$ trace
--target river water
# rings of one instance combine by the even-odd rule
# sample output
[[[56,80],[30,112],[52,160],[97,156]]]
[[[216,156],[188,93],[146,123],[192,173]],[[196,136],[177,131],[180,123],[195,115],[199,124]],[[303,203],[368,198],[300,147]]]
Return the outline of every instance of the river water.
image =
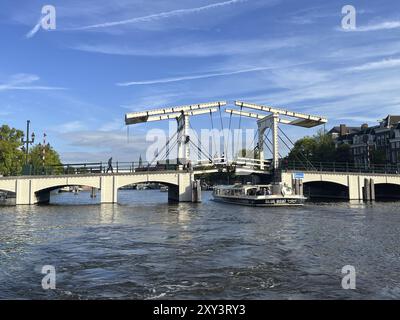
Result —
[[[211,192],[203,192],[203,202],[199,204],[167,204],[167,194],[156,190],[120,190],[118,205],[100,205],[91,200],[87,191],[76,194],[53,194],[51,205],[37,206],[0,206],[0,299],[96,299],[100,298],[123,299],[340,299],[400,298],[400,202],[366,204],[356,203],[310,203],[302,208],[257,208],[225,204],[212,201]],[[41,270],[44,265],[54,265],[56,272],[56,290],[44,290],[41,285],[42,277]],[[344,265],[353,265],[356,271],[356,290],[344,290],[341,284],[343,276],[341,270]]]

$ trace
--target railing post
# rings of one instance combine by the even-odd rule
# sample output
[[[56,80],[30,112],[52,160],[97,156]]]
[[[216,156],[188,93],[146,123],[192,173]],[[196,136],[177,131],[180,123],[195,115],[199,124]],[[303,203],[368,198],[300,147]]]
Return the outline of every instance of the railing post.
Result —
[[[103,169],[102,168],[102,162],[100,162],[100,172],[101,174]]]

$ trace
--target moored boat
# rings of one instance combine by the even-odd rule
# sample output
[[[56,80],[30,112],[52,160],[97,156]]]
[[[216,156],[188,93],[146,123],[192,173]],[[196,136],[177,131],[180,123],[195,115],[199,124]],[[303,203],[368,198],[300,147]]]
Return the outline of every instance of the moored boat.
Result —
[[[238,184],[226,186],[218,186],[214,187],[213,196],[216,201],[218,201],[236,204],[252,206],[302,206],[307,198],[302,195],[295,195],[293,189],[281,183],[275,183],[267,185],[246,185]]]

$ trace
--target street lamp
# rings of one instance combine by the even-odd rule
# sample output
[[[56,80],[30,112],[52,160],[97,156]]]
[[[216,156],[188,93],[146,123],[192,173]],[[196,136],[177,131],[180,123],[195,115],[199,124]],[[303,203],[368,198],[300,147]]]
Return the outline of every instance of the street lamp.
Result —
[[[33,144],[34,143],[35,135],[33,132],[31,135],[31,140],[29,140],[29,134],[30,124],[30,120],[27,120],[27,128],[26,133],[26,137],[25,141],[24,138],[21,138],[21,143],[26,145],[25,150],[26,157],[25,158],[25,165],[29,164],[28,163],[29,148],[29,144]]]

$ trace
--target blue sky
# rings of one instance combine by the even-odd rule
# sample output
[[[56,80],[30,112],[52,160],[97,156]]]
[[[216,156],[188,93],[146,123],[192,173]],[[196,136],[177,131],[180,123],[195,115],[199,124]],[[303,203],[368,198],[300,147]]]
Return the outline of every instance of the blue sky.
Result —
[[[219,0],[173,0],[169,1],[119,0],[20,1],[2,0],[0,6],[0,35],[2,42],[0,53],[0,122],[24,129],[26,120],[31,119],[33,131],[39,136],[46,132],[49,140],[61,154],[64,162],[105,160],[111,155],[119,161],[135,160],[146,148],[145,134],[150,128],[166,128],[168,123],[153,123],[129,128],[131,136],[128,144],[124,116],[126,112],[185,104],[222,100],[242,100],[276,106],[329,117],[327,128],[340,123],[359,125],[364,122],[373,124],[388,114],[400,114],[400,2],[396,0],[375,1]],[[42,5],[54,4],[57,14],[57,28],[53,31],[40,30],[30,38],[26,36],[40,19]],[[357,30],[345,31],[341,28],[342,6],[352,4],[357,9]],[[210,118],[205,116],[195,118],[193,128],[210,127]],[[300,135],[313,134],[315,130],[285,128],[292,138]],[[242,126],[255,127],[255,122],[243,119]],[[229,119],[225,117],[224,122],[226,127]]]

